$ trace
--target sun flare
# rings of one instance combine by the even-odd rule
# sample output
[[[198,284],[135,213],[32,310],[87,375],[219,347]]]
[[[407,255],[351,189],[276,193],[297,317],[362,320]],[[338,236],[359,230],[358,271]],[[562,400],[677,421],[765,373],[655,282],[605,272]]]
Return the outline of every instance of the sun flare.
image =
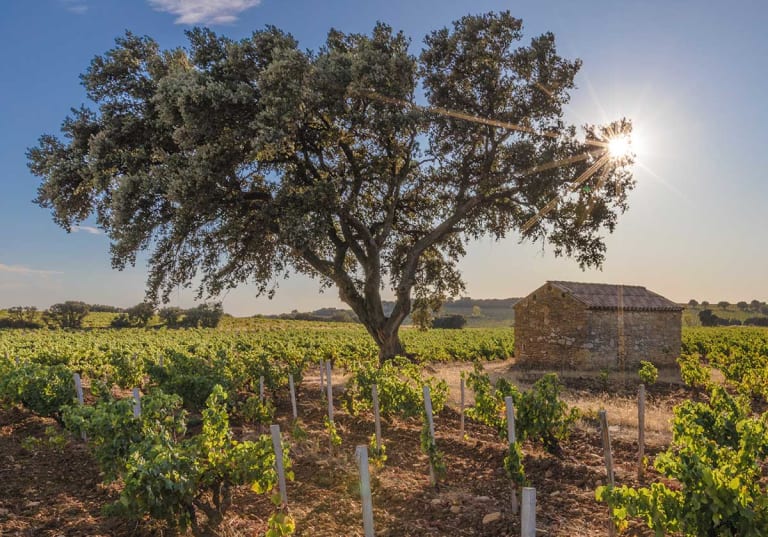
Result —
[[[629,136],[624,134],[610,138],[607,143],[608,154],[614,159],[622,159],[632,155],[632,142]]]

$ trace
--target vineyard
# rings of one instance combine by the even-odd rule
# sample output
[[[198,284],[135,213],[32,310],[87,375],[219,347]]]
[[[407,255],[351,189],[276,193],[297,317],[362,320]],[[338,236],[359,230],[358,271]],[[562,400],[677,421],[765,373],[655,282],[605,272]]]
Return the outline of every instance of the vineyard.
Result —
[[[347,325],[254,319],[219,329],[162,330],[0,331],[0,535],[290,535],[317,536],[364,535],[356,446],[367,445],[376,535],[521,535],[521,514],[514,508],[523,486],[536,488],[536,527],[555,537],[607,535],[611,524],[630,535],[768,536],[767,460],[768,456],[768,414],[760,415],[768,398],[768,329],[685,329],[680,372],[663,372],[661,382],[651,364],[625,375],[527,372],[515,368],[511,329],[402,331],[410,356],[378,368],[376,347],[362,328]],[[658,433],[645,443],[645,459],[638,461],[638,427],[618,411],[635,400],[640,377],[646,382],[648,415],[661,423],[646,426]],[[615,485],[608,478],[597,407],[607,410]],[[288,484],[281,488],[278,467],[283,467]],[[278,445],[269,428],[279,424]]]

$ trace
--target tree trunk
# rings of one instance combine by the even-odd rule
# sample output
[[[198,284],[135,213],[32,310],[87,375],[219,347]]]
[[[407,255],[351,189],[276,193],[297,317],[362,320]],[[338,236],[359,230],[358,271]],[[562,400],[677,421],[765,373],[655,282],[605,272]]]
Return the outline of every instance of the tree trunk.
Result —
[[[397,356],[405,356],[405,349],[400,340],[397,328],[395,331],[388,335],[382,334],[381,341],[376,341],[379,345],[379,360],[380,364],[393,359]]]

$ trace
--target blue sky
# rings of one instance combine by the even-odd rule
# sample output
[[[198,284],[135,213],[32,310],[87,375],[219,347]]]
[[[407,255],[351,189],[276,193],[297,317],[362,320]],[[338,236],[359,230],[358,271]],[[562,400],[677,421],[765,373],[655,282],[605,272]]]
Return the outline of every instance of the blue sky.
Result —
[[[380,19],[411,36],[416,52],[425,34],[465,14],[506,9],[524,20],[527,38],[547,30],[556,33],[560,54],[584,60],[568,113],[572,123],[599,123],[627,115],[635,121],[638,139],[637,187],[630,195],[630,208],[608,241],[608,254],[602,271],[581,271],[573,260],[557,258],[542,244],[520,244],[514,236],[498,243],[487,240],[472,245],[462,266],[472,298],[522,296],[545,281],[557,279],[642,284],[675,300],[768,300],[768,249],[764,238],[768,223],[768,150],[768,72],[765,67],[768,56],[768,11],[763,2],[605,1],[510,1],[392,0],[385,2],[284,0],[5,0],[0,3],[0,308],[20,304],[42,306],[69,299],[128,306],[142,300],[146,270],[141,260],[135,269],[120,272],[111,270],[106,237],[87,227],[69,235],[55,225],[47,212],[33,204],[37,180],[27,171],[25,152],[44,133],[56,133],[69,109],[87,101],[78,79],[93,56],[105,52],[126,29],[155,38],[165,48],[185,44],[184,30],[200,23],[236,39],[270,23],[291,32],[305,48],[318,48],[330,27],[365,33]],[[340,305],[334,290],[319,295],[316,282],[303,277],[282,281],[275,299],[257,298],[247,285],[224,296],[225,310],[239,315],[313,309],[325,305]],[[179,293],[174,299],[183,306],[192,304],[191,293]]]

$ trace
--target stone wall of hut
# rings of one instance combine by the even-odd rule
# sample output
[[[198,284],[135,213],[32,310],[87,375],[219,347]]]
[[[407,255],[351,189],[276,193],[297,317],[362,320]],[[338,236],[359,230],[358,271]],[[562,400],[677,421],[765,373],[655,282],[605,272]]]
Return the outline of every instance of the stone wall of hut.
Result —
[[[618,337],[618,312],[614,310],[590,310],[581,302],[554,286],[546,284],[515,305],[515,349],[516,363],[524,367],[563,370],[583,370],[620,369]],[[649,360],[658,366],[673,365],[681,349],[681,311],[624,311],[625,369],[636,370],[641,360]]]

